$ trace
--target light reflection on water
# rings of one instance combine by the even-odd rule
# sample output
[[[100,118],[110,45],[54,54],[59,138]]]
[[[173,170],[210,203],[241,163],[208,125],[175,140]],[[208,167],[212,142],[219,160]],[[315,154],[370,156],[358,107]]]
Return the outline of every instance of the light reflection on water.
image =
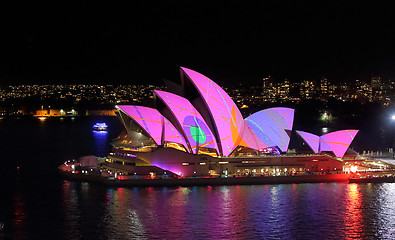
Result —
[[[395,184],[384,184],[380,186],[380,192],[382,192],[382,197],[375,199],[376,205],[378,205],[377,211],[375,208],[375,213],[377,214],[377,218],[381,220],[375,225],[377,234],[375,234],[375,238],[390,239],[395,239]],[[392,231],[388,231],[388,229],[392,229]]]
[[[19,180],[14,182],[8,177],[0,183],[0,222],[4,222],[4,239],[206,239],[344,239],[349,238],[384,239],[395,239],[395,183],[371,184],[348,184],[342,183],[320,184],[285,184],[281,185],[155,188],[117,188],[109,189],[99,185],[65,181],[56,177],[56,167],[67,159],[87,155],[106,153],[110,139],[115,138],[121,130],[120,122],[115,118],[106,118],[89,117],[63,120],[48,119],[43,122],[27,120],[4,119],[0,121],[3,147],[0,171],[4,169],[3,173],[15,172],[17,166],[21,168]],[[96,135],[91,130],[93,122],[106,121],[110,126],[108,134]]]
[[[108,132],[106,131],[97,131],[93,130],[94,143],[95,153],[98,157],[104,157],[108,154],[107,150],[108,146]]]
[[[17,121],[1,120],[1,132],[5,137],[1,170],[5,168],[7,173],[15,170],[17,163],[21,170],[19,180],[13,183],[9,178],[0,183],[0,222],[4,222],[5,239],[173,239],[340,239],[352,238],[383,239],[395,239],[395,183],[355,185],[342,183],[320,184],[296,184],[245,186],[191,187],[167,188],[116,188],[110,189],[94,184],[70,182],[57,178],[56,173],[57,166],[67,159],[87,155],[99,155],[109,149],[109,140],[117,136],[122,128],[115,128],[119,122],[115,117],[104,119],[113,127],[109,128],[108,134],[96,135],[91,131],[92,123],[105,120],[89,117],[61,121],[48,119],[44,122],[23,120]]]
[[[353,183],[355,184],[349,184],[346,199],[346,211],[344,215],[344,223],[346,230],[345,234],[347,239],[351,239],[360,238],[364,237],[363,227],[364,227],[364,219],[362,212],[362,197],[360,191],[360,185]]]
[[[100,239],[200,239],[205,238],[246,239],[349,239],[354,238],[393,239],[395,232],[395,184],[367,184],[363,185],[342,183],[320,184],[294,184],[246,186],[190,187],[166,188],[118,188],[108,189],[97,185],[63,182],[63,197],[64,224],[63,229],[66,239],[93,237]]]

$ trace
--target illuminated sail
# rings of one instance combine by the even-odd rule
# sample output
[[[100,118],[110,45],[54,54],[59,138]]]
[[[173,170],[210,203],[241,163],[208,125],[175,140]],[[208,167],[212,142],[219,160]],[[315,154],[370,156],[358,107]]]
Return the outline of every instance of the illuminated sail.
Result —
[[[258,137],[262,143],[270,147],[278,146],[282,152],[287,151],[290,139],[290,137],[286,131],[287,130],[291,131],[292,130],[294,115],[294,109],[288,108],[279,107],[275,108],[271,108],[259,111],[246,118],[247,122],[253,131]]]
[[[217,143],[214,136],[209,128],[200,114],[187,99],[172,93],[156,90],[155,89],[155,94],[159,96],[161,100],[165,103],[172,113],[177,120],[179,124],[182,128],[194,154],[198,152],[198,146],[203,147],[216,149],[218,153],[218,148]]]
[[[186,142],[183,137],[173,125],[173,124],[164,117],[158,110],[147,107],[130,105],[124,105],[116,107],[122,111],[134,120],[139,126],[145,130],[158,145],[162,145],[163,141],[167,141],[182,144],[187,150],[188,148]],[[163,128],[165,130],[164,135],[165,136],[162,142],[162,133]]]

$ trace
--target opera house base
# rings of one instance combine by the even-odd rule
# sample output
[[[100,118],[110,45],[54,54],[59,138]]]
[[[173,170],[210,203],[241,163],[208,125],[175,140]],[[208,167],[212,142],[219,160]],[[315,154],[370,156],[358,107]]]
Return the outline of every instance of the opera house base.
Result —
[[[248,185],[271,184],[281,184],[304,183],[338,182],[347,182],[350,175],[348,174],[326,174],[324,175],[316,175],[294,176],[287,176],[265,177],[239,177],[217,178],[193,178],[171,179],[143,179],[121,180],[107,180],[103,183],[108,186],[121,187],[151,187],[172,186],[176,187],[179,186],[183,187],[192,186],[209,186],[232,185]]]
[[[191,69],[180,67],[181,85],[173,84],[174,92],[154,90],[153,97],[155,108],[133,105],[117,105],[117,115],[124,127],[122,133],[110,143],[113,147],[107,158],[101,161],[93,162],[83,160],[79,165],[68,162],[60,169],[62,174],[76,180],[99,182],[109,186],[185,186],[208,185],[273,184],[348,181],[349,175],[343,173],[348,172],[343,159],[358,130],[341,130],[320,136],[302,131],[295,131],[303,141],[301,149],[288,149],[293,129],[294,109],[283,107],[277,107],[261,110],[245,118],[231,97],[217,84],[207,77]],[[67,172],[66,168],[70,168],[70,163],[72,170]]]
[[[166,186],[175,187],[182,186],[180,187],[195,186],[210,186],[233,185],[249,185],[272,184],[286,184],[309,183],[340,182],[348,182],[350,175],[342,173],[338,174],[328,174],[306,175],[292,176],[252,177],[246,177],[200,178],[190,178],[168,179],[118,179],[110,178],[95,174],[91,174],[73,173],[69,171],[60,170],[60,174],[67,179],[74,181],[89,182],[101,184],[110,187],[162,187]]]
[[[114,148],[102,166],[103,170],[112,173],[116,173],[129,177],[141,176],[144,178],[151,176],[150,178],[168,178],[175,174],[177,178],[200,177],[222,177],[245,176],[263,176],[267,177],[274,176],[307,175],[310,173],[339,173],[343,172],[344,161],[329,155],[317,154],[282,155],[278,156],[273,155],[259,156],[245,156],[223,157],[219,158],[201,154],[190,154],[171,148],[159,147],[153,151],[143,152],[132,151],[118,148]],[[146,169],[156,166],[156,169]]]

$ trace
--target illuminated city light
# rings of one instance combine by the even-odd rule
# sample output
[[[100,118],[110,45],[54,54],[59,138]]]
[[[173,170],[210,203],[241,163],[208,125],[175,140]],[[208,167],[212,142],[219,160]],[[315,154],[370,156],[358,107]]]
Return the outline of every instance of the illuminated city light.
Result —
[[[96,123],[95,125],[94,123],[93,129],[97,131],[106,131],[108,127],[106,123]]]
[[[268,155],[278,155],[288,151],[290,137],[293,127],[295,109],[280,107],[265,109],[257,112],[244,119],[235,103],[225,91],[210,79],[201,74],[189,69],[181,68],[183,86],[187,86],[185,93],[194,92],[193,96],[181,96],[165,91],[155,90],[153,97],[156,102],[157,109],[132,105],[117,106],[119,116],[126,129],[126,135],[119,138],[119,147],[122,151],[116,155],[131,157],[130,153],[124,153],[124,151],[135,151],[135,157],[148,164],[176,174],[188,176],[196,169],[207,169],[203,167],[195,168],[182,166],[210,164],[209,169],[217,168],[216,164],[228,164],[232,162],[229,167],[234,168],[233,160],[229,162],[227,158],[242,156],[238,161],[248,168],[245,173],[264,171],[259,164],[263,162],[261,158],[273,158]],[[332,152],[338,157],[342,157],[359,130],[343,130],[318,136],[307,132],[297,131],[315,153]],[[291,172],[288,168],[279,167],[273,170],[269,168],[264,170],[279,175]],[[210,171],[210,175],[219,175],[224,172],[225,167]],[[317,163],[313,170],[322,169],[321,158]],[[198,156],[189,157],[180,151],[184,147],[184,152],[191,153]],[[174,158],[165,155],[177,150]],[[150,155],[144,153],[158,151]],[[314,159],[313,153],[309,158]],[[124,146],[131,143],[133,146]],[[161,151],[166,154],[161,156]]]

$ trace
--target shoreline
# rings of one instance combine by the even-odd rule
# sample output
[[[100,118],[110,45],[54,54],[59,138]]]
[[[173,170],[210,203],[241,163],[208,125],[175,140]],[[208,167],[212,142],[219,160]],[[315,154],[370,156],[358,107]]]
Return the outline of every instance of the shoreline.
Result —
[[[347,182],[352,174],[334,174],[312,175],[286,176],[281,176],[263,177],[259,176],[255,177],[239,177],[217,178],[191,178],[169,179],[126,179],[128,180],[111,179],[98,175],[92,175],[77,173],[73,173],[59,170],[61,175],[68,180],[84,182],[98,183],[108,187],[164,187],[170,186],[175,187],[179,186],[183,187],[192,186],[210,186],[233,185],[253,185],[276,184],[286,184],[309,183]]]

